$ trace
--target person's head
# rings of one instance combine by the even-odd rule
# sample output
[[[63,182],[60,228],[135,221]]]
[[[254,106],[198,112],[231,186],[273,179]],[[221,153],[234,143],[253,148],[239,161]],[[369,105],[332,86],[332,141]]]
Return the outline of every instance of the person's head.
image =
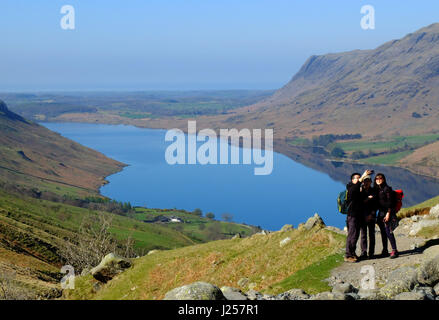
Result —
[[[361,178],[361,174],[356,172],[352,174],[351,177],[351,181],[353,184],[357,184],[358,183],[360,178]]]
[[[375,186],[385,186],[387,184],[386,179],[384,175],[385,174],[379,173],[375,176]]]
[[[371,180],[370,176],[368,176],[363,180],[363,184],[366,189],[370,188],[371,184],[372,184],[372,180]]]

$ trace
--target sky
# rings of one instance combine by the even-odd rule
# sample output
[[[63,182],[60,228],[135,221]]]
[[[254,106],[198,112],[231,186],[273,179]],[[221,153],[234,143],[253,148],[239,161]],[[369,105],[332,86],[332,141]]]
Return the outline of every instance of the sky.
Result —
[[[410,0],[333,0],[128,0],[0,0],[0,40],[0,91],[8,91],[155,90],[242,89],[277,89],[288,82],[310,55],[373,48],[387,41],[402,37],[432,23],[439,22],[439,0],[414,1]],[[375,10],[375,30],[363,30],[359,24],[363,16],[360,11],[363,5],[372,5]],[[71,5],[75,10],[75,30],[63,30],[59,22],[64,15],[60,12],[63,5]]]

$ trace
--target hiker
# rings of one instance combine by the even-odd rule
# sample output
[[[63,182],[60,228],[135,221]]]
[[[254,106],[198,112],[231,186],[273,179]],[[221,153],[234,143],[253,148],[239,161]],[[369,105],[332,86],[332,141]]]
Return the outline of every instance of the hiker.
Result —
[[[375,247],[375,226],[376,222],[377,200],[376,191],[372,185],[372,180],[369,175],[364,178],[362,187],[361,188],[361,192],[363,204],[363,214],[361,218],[360,224],[361,242],[361,251],[360,260],[373,259],[374,255]],[[368,245],[368,238],[369,240],[369,248]]]
[[[360,220],[363,214],[363,207],[364,209],[363,200],[361,194],[361,186],[363,181],[366,176],[370,176],[373,171],[366,170],[361,177],[359,173],[353,173],[351,176],[351,182],[348,183],[346,187],[347,191],[347,201],[349,204],[346,223],[347,224],[348,234],[346,245],[346,249],[345,262],[357,262],[358,258],[356,255],[356,246],[359,236]]]
[[[392,249],[390,256],[391,259],[398,257],[399,253],[398,254],[397,247],[395,237],[391,226],[392,222],[396,220],[396,215],[393,208],[392,189],[389,185],[388,187],[384,174],[378,173],[375,177],[374,187],[377,193],[378,207],[379,213],[378,211],[377,223],[380,229],[382,239],[383,249],[381,257],[389,257],[388,248],[388,240],[390,241]]]

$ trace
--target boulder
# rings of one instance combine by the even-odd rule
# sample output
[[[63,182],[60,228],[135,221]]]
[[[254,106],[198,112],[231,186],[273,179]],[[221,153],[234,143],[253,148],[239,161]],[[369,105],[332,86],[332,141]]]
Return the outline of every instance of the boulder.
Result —
[[[90,272],[95,279],[101,282],[105,283],[107,282],[128,268],[132,265],[130,260],[119,256],[113,253],[110,253],[102,259],[99,265],[93,268]]]
[[[319,293],[311,297],[310,300],[352,300],[354,299],[350,296],[346,294],[339,293],[325,292],[321,292],[323,293]]]
[[[431,259],[424,261],[419,268],[417,281],[422,284],[432,287],[439,283],[439,255],[437,255],[437,256]]]
[[[416,269],[412,267],[402,267],[393,271],[388,277],[386,285],[379,290],[379,295],[386,299],[390,299],[401,293],[410,291],[414,288],[417,283],[418,273]]]
[[[282,232],[286,232],[294,230],[293,225],[287,224],[283,226],[280,231]]]
[[[242,237],[240,233],[238,233],[232,237],[232,240],[237,239],[243,238]]]
[[[435,206],[430,209],[429,216],[435,218],[439,219],[439,204]]]
[[[314,216],[308,219],[304,226],[306,230],[309,230],[313,228],[322,228],[326,227],[326,226],[322,218],[316,213]]]
[[[434,258],[437,256],[439,256],[439,245],[437,245],[429,247],[422,252],[422,256],[424,261],[426,261]]]
[[[359,292],[358,290],[358,295],[361,300],[379,300],[379,290],[377,289],[362,289],[360,288]]]
[[[353,293],[357,293],[357,291],[350,283],[346,283],[342,282],[343,283],[337,283],[333,286],[332,291],[332,293],[339,293],[344,294]]]
[[[292,240],[290,239],[292,238],[288,237],[286,238],[281,241],[280,241],[279,245],[280,243],[280,247],[283,247],[284,246]]]
[[[438,285],[437,283],[433,289],[435,293],[435,295],[439,297],[439,282]]]
[[[202,282],[197,282],[180,287],[176,288],[166,293],[164,300],[226,300],[225,296],[220,289],[216,286],[208,283]]]
[[[227,300],[248,300],[248,297],[240,290],[239,289],[226,286],[225,286],[220,289]]]
[[[263,294],[262,294],[259,292],[252,289],[250,290],[246,293],[249,300],[263,300]]]
[[[404,292],[399,294],[394,297],[394,300],[426,300],[426,296],[419,292]]]
[[[331,226],[327,226],[326,229],[333,232],[340,234],[346,235],[346,232],[345,231],[340,229],[336,227]]]
[[[416,288],[412,291],[415,292],[420,293],[424,296],[426,300],[434,300],[436,295],[434,289],[430,287],[414,287]]]
[[[427,227],[438,226],[439,224],[439,219],[424,219],[414,224],[413,225],[411,230],[409,233],[410,236],[416,236],[423,228]]]
[[[307,300],[311,297],[306,292],[301,289],[292,289],[288,291],[277,295],[276,298],[276,300]]]

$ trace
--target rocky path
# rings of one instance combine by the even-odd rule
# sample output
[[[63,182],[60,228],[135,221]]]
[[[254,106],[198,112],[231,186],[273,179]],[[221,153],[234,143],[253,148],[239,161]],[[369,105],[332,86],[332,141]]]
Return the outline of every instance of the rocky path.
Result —
[[[360,272],[366,266],[373,266],[375,273],[377,286],[383,285],[391,272],[399,267],[419,265],[423,261],[422,252],[418,249],[425,241],[425,239],[417,237],[410,237],[408,234],[400,232],[400,233],[395,232],[398,249],[400,253],[399,257],[395,259],[385,258],[377,258],[365,260],[355,263],[345,263],[332,271],[331,276],[329,280],[330,284],[342,281],[348,283],[350,283],[356,287],[360,287],[360,281],[365,275]],[[376,234],[376,245],[375,250],[376,254],[380,254],[382,251],[381,235],[377,227]],[[357,255],[361,255],[360,244],[358,241],[357,248]],[[391,249],[389,243],[389,251]]]

